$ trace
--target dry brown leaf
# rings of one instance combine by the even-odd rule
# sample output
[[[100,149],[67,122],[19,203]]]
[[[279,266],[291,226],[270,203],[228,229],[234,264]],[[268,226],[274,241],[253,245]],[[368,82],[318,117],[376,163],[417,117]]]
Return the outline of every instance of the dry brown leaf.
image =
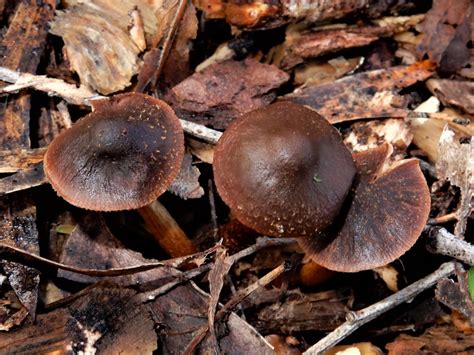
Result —
[[[457,273],[458,281],[457,283],[450,279],[444,279],[438,282],[435,292],[435,297],[438,301],[447,306],[451,309],[458,312],[464,316],[472,328],[474,325],[474,303],[471,298],[467,283],[467,272]]]
[[[268,104],[276,98],[275,90],[289,79],[289,75],[271,65],[262,64],[252,58],[240,62],[231,60],[211,65],[201,72],[192,75],[171,89],[167,96],[167,100],[181,118],[211,126],[218,129],[226,128],[233,119],[245,113]]]
[[[427,54],[429,58],[439,66],[441,71],[448,72],[454,72],[460,69],[467,61],[470,55],[469,52],[468,43],[471,39],[472,3],[470,0],[434,0],[432,9],[427,14],[424,21],[420,26],[420,31],[424,34],[424,38],[418,48],[418,56],[421,60]]]

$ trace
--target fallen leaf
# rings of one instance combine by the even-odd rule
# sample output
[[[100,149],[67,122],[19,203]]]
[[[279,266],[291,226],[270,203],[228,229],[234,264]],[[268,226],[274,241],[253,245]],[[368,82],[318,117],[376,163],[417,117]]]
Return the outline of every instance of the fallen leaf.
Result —
[[[458,282],[448,279],[444,279],[438,282],[435,292],[435,297],[437,300],[451,309],[460,313],[465,317],[472,327],[474,327],[474,303],[471,298],[468,287],[468,277],[466,272],[458,272],[457,274]]]
[[[383,280],[387,286],[391,291],[396,292],[398,291],[398,272],[393,266],[389,265],[384,265],[386,266],[379,267],[372,270],[377,273]]]
[[[179,117],[195,122],[211,126],[217,129],[225,129],[233,119],[245,113],[269,104],[276,98],[275,90],[289,79],[289,75],[274,66],[260,63],[254,59],[247,59],[241,62],[231,60],[214,64],[189,77],[171,89],[166,98]]]
[[[424,21],[420,26],[420,31],[424,34],[424,38],[418,48],[418,56],[421,60],[427,54],[429,58],[439,66],[441,71],[451,73],[457,71],[466,63],[470,56],[468,43],[471,39],[471,34],[470,23],[472,19],[471,11],[472,5],[471,0],[434,0],[432,8],[427,14]]]
[[[407,113],[406,107],[408,102],[404,96],[397,94],[400,90],[428,78],[433,74],[430,62],[426,61],[409,66],[402,66],[394,67],[384,70],[377,70],[359,73],[336,80],[335,82],[298,88],[290,94],[283,96],[284,99],[312,108],[332,123],[347,121],[364,118],[399,117],[404,117]]]

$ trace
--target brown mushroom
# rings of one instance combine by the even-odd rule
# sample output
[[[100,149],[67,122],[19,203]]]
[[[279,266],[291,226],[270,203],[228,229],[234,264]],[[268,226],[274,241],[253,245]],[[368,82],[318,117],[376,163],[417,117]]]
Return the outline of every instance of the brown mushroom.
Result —
[[[138,208],[152,202],[165,191],[179,172],[184,152],[184,136],[180,123],[173,110],[163,101],[146,95],[134,93],[118,95],[108,99],[94,101],[93,106],[94,111],[75,123],[73,127],[56,137],[50,145],[44,158],[44,167],[47,178],[58,194],[73,205],[90,210],[113,211]]]
[[[243,116],[230,125],[219,141],[215,149],[213,166],[215,175],[215,181],[219,194],[239,221],[261,233],[276,236],[299,236],[310,235],[329,226],[338,214],[350,189],[355,172],[355,167],[350,153],[345,147],[337,130],[315,112],[302,106],[287,102],[279,102],[262,109],[258,109]]]
[[[317,263],[331,270],[347,272],[354,272],[373,268],[385,265],[398,258],[414,245],[421,233],[428,218],[430,207],[430,194],[425,180],[417,161],[413,159],[403,161],[386,171],[382,171],[383,164],[391,152],[391,146],[386,143],[376,148],[354,155],[358,173],[351,202],[348,206],[348,210],[341,220],[336,222],[332,230],[316,238],[302,237],[299,242],[305,252]]]
[[[298,105],[285,102],[280,102],[249,113],[234,122],[224,133],[215,150],[214,165],[215,182],[220,195],[241,222],[261,233],[273,236],[288,236],[297,237],[304,251],[317,263],[331,270],[353,272],[368,269],[386,264],[399,257],[413,245],[421,233],[428,216],[430,205],[430,196],[426,182],[415,160],[404,161],[386,172],[380,172],[391,147],[387,144],[372,150],[354,155],[355,165],[348,150],[342,143],[337,131],[315,112]]]

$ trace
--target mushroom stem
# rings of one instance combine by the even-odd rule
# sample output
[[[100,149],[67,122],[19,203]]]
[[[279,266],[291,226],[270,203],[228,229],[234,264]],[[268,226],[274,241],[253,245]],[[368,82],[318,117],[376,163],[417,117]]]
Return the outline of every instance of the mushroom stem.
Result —
[[[161,203],[157,200],[152,203],[139,209],[138,210],[145,222],[149,230],[164,251],[173,258],[184,256],[196,253],[197,249],[167,210]]]
[[[302,265],[299,271],[299,284],[310,287],[320,284],[326,281],[332,277],[336,272],[323,267],[312,260]]]

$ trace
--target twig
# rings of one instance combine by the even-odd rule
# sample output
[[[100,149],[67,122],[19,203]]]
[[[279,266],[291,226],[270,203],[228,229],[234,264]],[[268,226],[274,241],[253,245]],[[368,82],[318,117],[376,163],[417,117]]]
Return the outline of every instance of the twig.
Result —
[[[68,271],[89,276],[100,277],[108,277],[129,275],[165,266],[172,267],[179,267],[183,265],[191,263],[197,259],[201,259],[212,253],[216,250],[217,246],[210,248],[205,251],[190,255],[158,262],[148,263],[123,268],[99,269],[88,269],[80,268],[53,261],[12,246],[0,243],[0,254],[5,254],[11,256],[12,259],[21,259],[22,262],[29,264],[36,264],[45,268],[59,269]]]
[[[466,241],[462,240],[449,232],[445,228],[437,227],[431,227],[429,231],[430,242],[427,247],[430,252],[450,256],[470,265],[474,265],[474,246]]]
[[[19,81],[20,87],[15,87],[10,85],[0,89],[0,93],[5,92],[16,91],[22,88],[28,87],[48,93],[48,95],[61,97],[68,102],[78,105],[84,105],[91,106],[90,100],[107,98],[94,93],[82,86],[78,87],[67,83],[59,79],[50,78],[24,73],[17,72],[0,66],[0,80],[12,83]],[[222,134],[221,132],[206,127],[206,126],[180,119],[181,124],[185,133],[189,134],[212,144],[216,144]]]
[[[307,355],[320,354],[332,347],[348,336],[363,325],[376,318],[380,315],[393,308],[411,299],[426,289],[434,285],[440,280],[453,274],[456,266],[455,262],[449,262],[441,265],[435,272],[416,282],[396,293],[370,306],[355,312],[348,313],[347,321],[307,350],[303,354]]]

